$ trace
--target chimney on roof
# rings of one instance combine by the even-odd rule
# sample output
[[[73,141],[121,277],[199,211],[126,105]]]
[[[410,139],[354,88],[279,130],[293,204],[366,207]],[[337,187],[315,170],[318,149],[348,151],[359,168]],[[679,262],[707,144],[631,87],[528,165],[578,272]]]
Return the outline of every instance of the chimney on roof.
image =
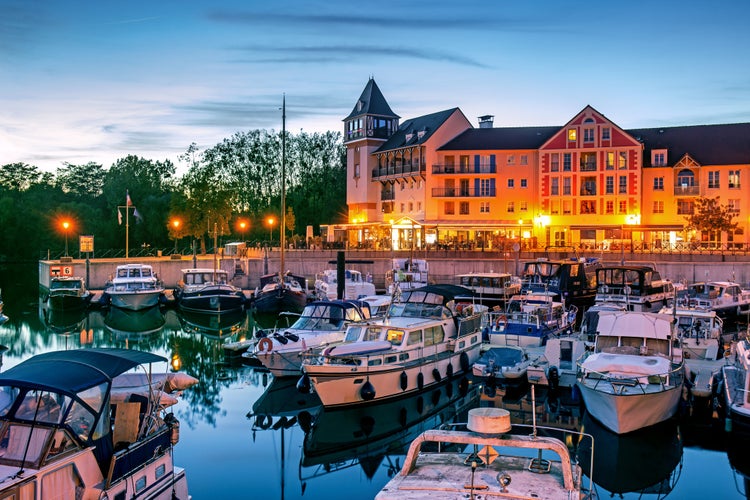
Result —
[[[482,128],[493,128],[494,115],[483,115],[478,118],[479,120],[479,127]]]

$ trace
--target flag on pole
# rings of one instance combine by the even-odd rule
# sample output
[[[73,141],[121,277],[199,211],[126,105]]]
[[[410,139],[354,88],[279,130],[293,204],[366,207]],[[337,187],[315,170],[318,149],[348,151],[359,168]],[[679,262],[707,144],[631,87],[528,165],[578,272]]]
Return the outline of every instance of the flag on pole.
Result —
[[[142,218],[140,214],[137,210],[137,208],[134,208],[134,210],[133,214],[136,219],[136,222],[141,222],[142,220]]]
[[[121,225],[122,223],[122,214],[119,208],[118,209],[118,224]]]
[[[126,191],[126,206],[128,206],[128,207],[132,205],[132,202],[128,191]]]

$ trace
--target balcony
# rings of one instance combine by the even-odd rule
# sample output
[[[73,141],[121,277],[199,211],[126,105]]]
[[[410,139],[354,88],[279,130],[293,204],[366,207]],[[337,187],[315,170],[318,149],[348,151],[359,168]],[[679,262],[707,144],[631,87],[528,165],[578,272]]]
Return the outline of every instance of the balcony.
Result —
[[[426,173],[426,167],[422,166],[405,164],[396,166],[379,167],[372,170],[372,176],[373,180],[383,180],[395,178],[417,176]]]
[[[684,184],[674,185],[674,196],[698,196],[700,193],[700,188],[699,184],[690,185]]]
[[[496,165],[485,164],[477,166],[461,165],[463,166],[455,165],[432,164],[432,174],[494,174],[498,171]]]
[[[432,197],[441,198],[482,198],[495,197],[496,195],[495,189],[482,189],[476,190],[472,188],[432,188]]]

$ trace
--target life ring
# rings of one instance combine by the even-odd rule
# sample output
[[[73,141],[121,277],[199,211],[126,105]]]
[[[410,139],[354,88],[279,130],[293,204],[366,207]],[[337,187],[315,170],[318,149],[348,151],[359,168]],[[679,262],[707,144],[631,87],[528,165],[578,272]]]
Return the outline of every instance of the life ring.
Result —
[[[258,352],[271,352],[273,347],[273,342],[270,338],[266,337],[263,338],[258,341]]]
[[[498,316],[496,322],[496,329],[500,328],[502,322],[503,326],[507,325],[507,316],[503,314],[499,315]]]

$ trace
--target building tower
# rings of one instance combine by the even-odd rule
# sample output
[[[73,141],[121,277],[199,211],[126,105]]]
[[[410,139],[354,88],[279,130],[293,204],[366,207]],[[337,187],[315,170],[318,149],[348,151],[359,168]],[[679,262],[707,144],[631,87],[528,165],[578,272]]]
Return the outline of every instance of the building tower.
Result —
[[[352,111],[344,120],[344,143],[347,149],[347,204],[349,209],[348,222],[362,226],[369,222],[375,223],[383,220],[376,201],[381,199],[380,184],[372,181],[372,170],[377,167],[377,159],[371,154],[381,146],[399,127],[399,117],[391,109],[374,80],[370,78]]]

